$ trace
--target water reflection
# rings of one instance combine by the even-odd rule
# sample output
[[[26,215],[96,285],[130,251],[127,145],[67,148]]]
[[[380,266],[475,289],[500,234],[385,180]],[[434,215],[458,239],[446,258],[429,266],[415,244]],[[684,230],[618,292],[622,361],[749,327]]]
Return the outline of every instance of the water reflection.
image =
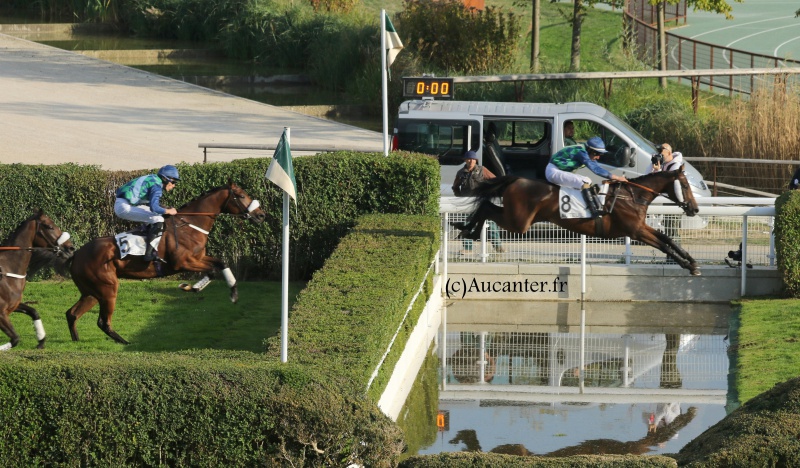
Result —
[[[449,305],[439,340],[440,369],[439,420],[437,441],[419,450],[421,454],[448,451],[489,451],[501,453],[558,456],[607,453],[612,454],[673,453],[725,416],[728,375],[727,344],[729,305],[681,304],[586,303],[584,309],[577,303],[526,303],[461,301]]]

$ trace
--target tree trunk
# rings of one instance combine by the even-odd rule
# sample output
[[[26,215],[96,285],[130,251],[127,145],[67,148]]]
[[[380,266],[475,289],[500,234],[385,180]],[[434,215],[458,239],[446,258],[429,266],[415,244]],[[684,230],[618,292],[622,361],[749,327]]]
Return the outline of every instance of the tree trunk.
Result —
[[[665,2],[663,1],[658,3],[657,8],[657,23],[658,45],[658,65],[660,71],[667,71],[666,37],[665,32]],[[667,77],[660,77],[659,82],[662,89],[666,89],[667,85]]]
[[[540,34],[540,0],[532,0],[533,7],[532,10],[532,18],[531,45],[530,68],[532,73],[539,73]]]
[[[576,72],[580,71],[580,43],[581,29],[583,18],[583,0],[574,0],[573,19],[572,44],[571,45],[571,58],[570,69],[572,72]]]

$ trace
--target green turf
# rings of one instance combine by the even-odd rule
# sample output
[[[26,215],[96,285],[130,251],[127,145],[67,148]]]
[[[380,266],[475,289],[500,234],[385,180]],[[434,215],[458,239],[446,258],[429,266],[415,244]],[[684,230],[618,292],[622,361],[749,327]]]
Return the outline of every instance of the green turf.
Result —
[[[281,324],[281,284],[277,282],[238,282],[239,302],[234,304],[230,302],[228,286],[223,279],[214,281],[200,293],[188,293],[178,289],[179,279],[167,279],[136,281],[122,280],[116,308],[112,318],[112,327],[124,338],[130,342],[128,346],[116,344],[96,326],[100,308],[96,306],[78,321],[77,327],[81,340],[76,342],[71,341],[64,313],[78,298],[78,290],[70,280],[31,282],[26,285],[24,300],[39,311],[47,334],[46,348],[54,350],[81,351],[159,352],[202,348],[262,352],[264,339],[279,332]],[[19,346],[13,350],[34,348],[37,344],[31,319],[20,313],[12,313],[11,319],[22,340]],[[295,282],[289,285],[290,307],[304,283]]]
[[[800,365],[800,299],[751,299],[741,301],[739,318],[740,322],[737,341],[733,350],[736,356],[735,383],[739,401],[743,403],[772,387],[776,384],[798,376]]]

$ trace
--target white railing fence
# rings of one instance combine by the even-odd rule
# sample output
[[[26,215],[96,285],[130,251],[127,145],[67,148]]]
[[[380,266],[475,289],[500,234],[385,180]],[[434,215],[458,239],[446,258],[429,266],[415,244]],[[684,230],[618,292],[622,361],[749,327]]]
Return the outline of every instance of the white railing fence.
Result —
[[[743,262],[756,266],[775,267],[775,254],[773,233],[774,219],[774,198],[706,197],[697,199],[700,210],[699,216],[689,218],[678,206],[663,204],[666,199],[658,199],[648,209],[648,224],[663,231],[666,226],[675,226],[672,237],[702,265],[725,265],[729,251],[737,251],[742,242]],[[580,264],[581,260],[581,247],[580,236],[548,222],[535,224],[524,234],[510,233],[492,223],[485,223],[480,242],[457,239],[459,232],[450,223],[466,221],[473,208],[471,198],[442,197],[440,203],[443,231],[443,252],[447,252],[447,260],[454,263],[491,262]],[[628,238],[604,239],[587,236],[586,263],[637,264],[657,264],[666,262],[665,254],[651,247],[632,241]]]

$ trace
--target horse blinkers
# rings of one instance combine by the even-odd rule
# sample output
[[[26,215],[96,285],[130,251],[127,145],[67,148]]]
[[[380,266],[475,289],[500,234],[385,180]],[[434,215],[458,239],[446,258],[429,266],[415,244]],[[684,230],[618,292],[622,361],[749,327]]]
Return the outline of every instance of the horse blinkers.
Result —
[[[250,197],[244,191],[240,189],[242,193],[240,194],[236,193],[232,184],[229,190],[229,195],[225,205],[228,205],[234,199],[238,213],[233,213],[240,215],[244,219],[250,219],[257,223],[262,223],[266,218],[266,214],[261,207],[260,202],[255,199],[251,199],[250,203],[246,206],[244,204],[242,200],[246,197]]]
[[[71,258],[76,249],[70,239],[71,237],[69,233],[65,231],[61,232],[56,239],[48,238],[45,231],[57,231],[59,230],[49,218],[47,219],[37,219],[37,236],[40,236],[44,240],[45,248],[50,248],[58,256],[66,258]]]

